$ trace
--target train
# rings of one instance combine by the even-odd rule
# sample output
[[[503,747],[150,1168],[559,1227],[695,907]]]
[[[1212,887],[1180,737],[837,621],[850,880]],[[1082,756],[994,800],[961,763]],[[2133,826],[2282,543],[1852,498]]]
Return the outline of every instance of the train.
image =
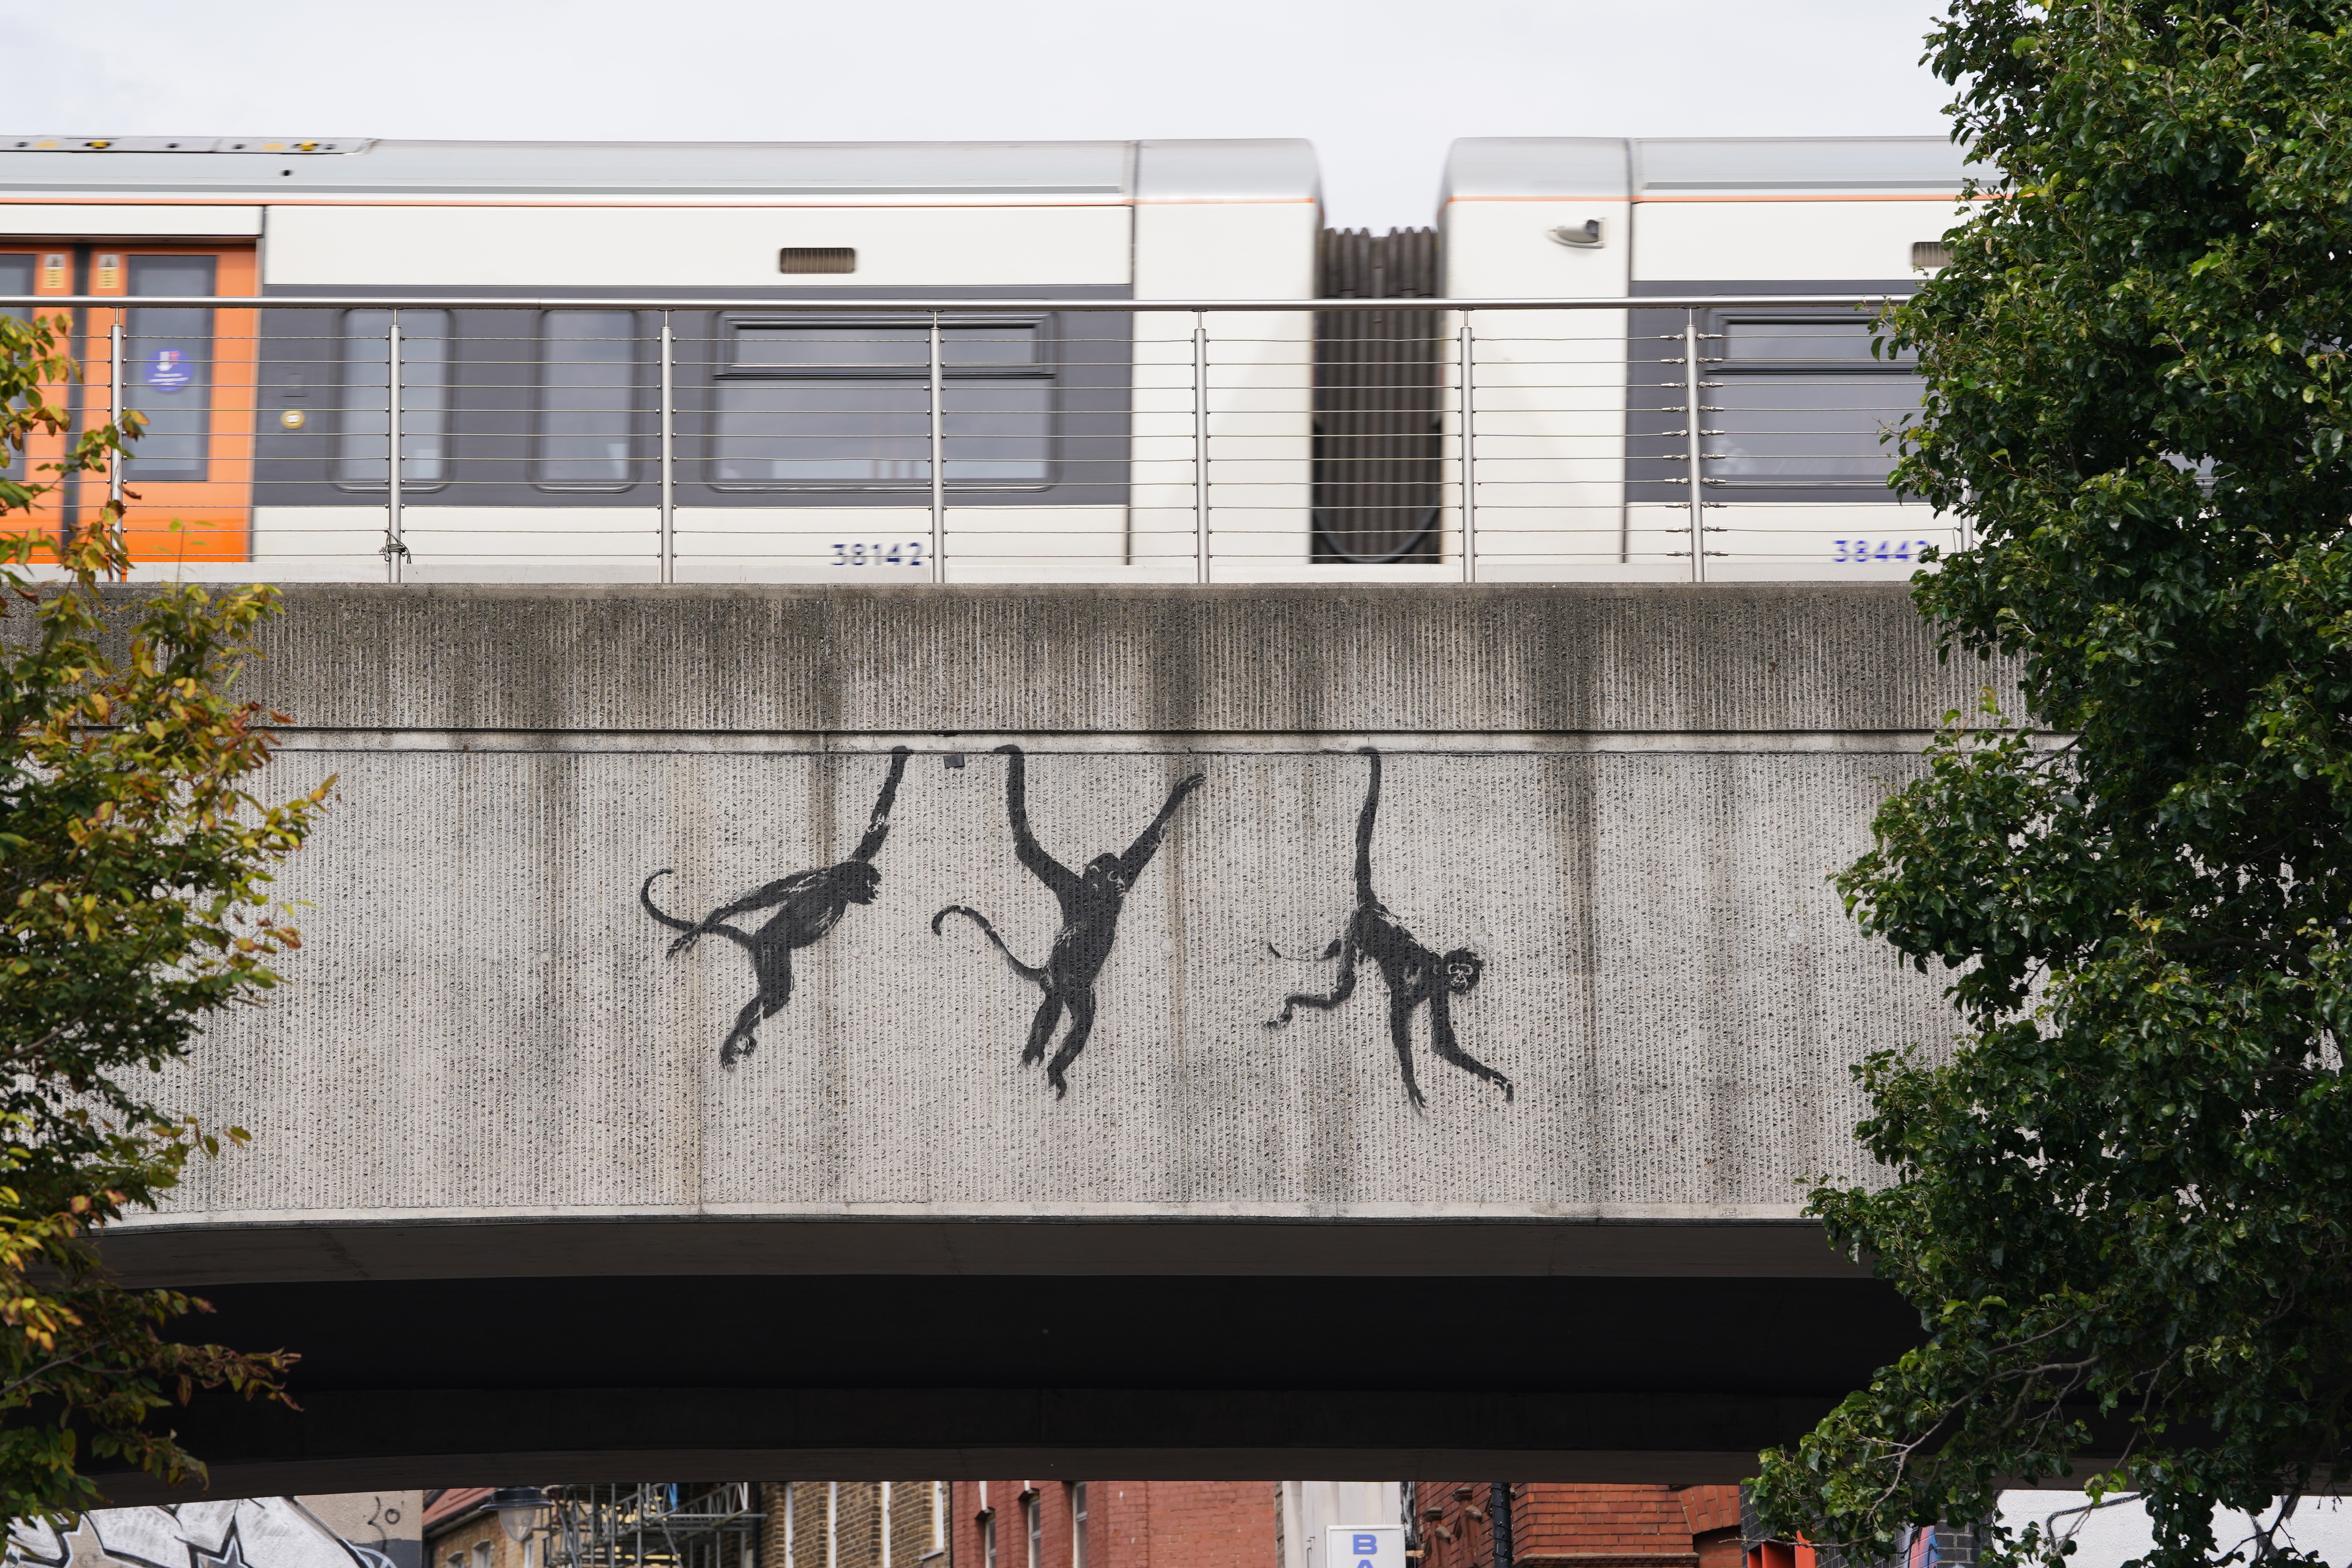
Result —
[[[141,574],[234,579],[426,582],[1261,582],[1886,580],[1967,541],[1963,524],[1888,488],[1896,432],[1919,398],[1916,368],[1880,342],[1879,311],[1941,264],[1944,234],[1996,179],[1946,139],[1466,138],[1452,145],[1431,224],[1381,235],[1326,227],[1314,147],[1301,140],[922,143],[623,143],[0,136],[0,310],[63,318],[84,376],[53,391],[80,428],[135,408],[148,427],[118,473],[70,476],[43,497],[31,526],[67,537],[120,489]],[[55,440],[13,458],[12,477],[39,477]]]

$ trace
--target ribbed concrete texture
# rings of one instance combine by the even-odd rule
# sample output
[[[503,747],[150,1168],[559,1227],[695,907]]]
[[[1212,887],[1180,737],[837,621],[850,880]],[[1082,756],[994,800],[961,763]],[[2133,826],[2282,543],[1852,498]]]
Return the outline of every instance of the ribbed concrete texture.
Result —
[[[279,882],[309,939],[271,1006],[225,1020],[173,1098],[257,1134],[253,1149],[197,1170],[162,1228],[511,1219],[1265,1221],[1786,1223],[1809,1176],[1864,1177],[1848,1067],[1868,1050],[1944,1037],[1937,986],[1854,933],[1826,879],[1864,847],[1873,806],[1916,767],[1921,734],[1981,686],[1982,667],[1940,664],[1905,596],[1883,589],[1612,587],[1297,591],[291,590],[251,689],[295,721],[268,792],[340,779],[334,808]],[[1092,984],[1038,975],[1066,923],[1050,882],[1017,858],[1002,743],[1024,748],[1028,816],[1040,847],[1070,872],[1130,847],[1185,779],[1198,776],[1117,913],[1085,915],[1070,942],[1112,940]],[[898,745],[909,749],[867,905],[808,894],[816,938],[780,960],[772,902],[678,946],[640,899],[688,921],[856,855]],[[154,1232],[123,1258],[196,1279],[403,1271],[398,1260],[264,1259],[212,1237],[199,1264]],[[1047,992],[1095,1019],[1060,1095],[1024,1049]],[[1362,914],[1355,860],[1374,761],[1383,773],[1368,851],[1377,917]],[[825,1268],[763,1254],[734,1226],[717,1268]],[[1288,996],[1339,988],[1354,957],[1354,994],[1276,1026]],[[1441,1007],[1462,1052],[1511,1087],[1443,1058],[1431,1037]],[[725,1068],[722,1046],[749,1004],[757,1046]],[[1475,986],[1448,990],[1444,954],[1475,954]],[[477,1272],[535,1267],[508,1246]],[[1408,1093],[1399,1033],[1426,1105]]]
[[[203,1286],[228,1342],[297,1348],[301,1414],[201,1402],[185,1428],[222,1487],[272,1490],[555,1474],[1265,1477],[1478,1473],[1567,1479],[1734,1481],[1913,1340],[1916,1318],[1799,1216],[1808,1178],[1867,1179],[1850,1066],[1872,1049],[1945,1039],[1939,985],[1855,933],[1830,884],[1944,713],[1978,699],[1988,668],[1944,663],[1899,589],[1416,585],[1391,589],[291,589],[249,689],[293,719],[266,793],[339,778],[334,807],[279,881],[309,939],[268,1006],[225,1018],[163,1101],[253,1131],[253,1146],[198,1168],[165,1215],[119,1228],[109,1251],[130,1278]],[[1019,747],[1032,847],[1014,830],[1010,745]],[[1398,1357],[1409,1331],[1476,1353]]]

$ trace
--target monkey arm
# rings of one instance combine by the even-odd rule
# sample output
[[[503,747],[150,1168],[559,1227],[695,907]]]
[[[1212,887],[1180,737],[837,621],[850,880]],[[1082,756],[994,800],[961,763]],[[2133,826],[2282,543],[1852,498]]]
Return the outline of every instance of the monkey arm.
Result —
[[[870,861],[881,847],[889,826],[889,817],[900,783],[910,755],[910,748],[902,744],[892,748],[890,766],[870,816],[866,834],[851,858],[862,862]]]
[[[1121,871],[1130,887],[1156,853],[1172,816],[1189,795],[1203,783],[1204,774],[1194,773],[1181,781],[1172,788],[1164,805],[1152,821],[1121,857]]]
[[[1515,1085],[1507,1076],[1469,1056],[1458,1044],[1451,1019],[1448,994],[1441,979],[1429,999],[1431,1016],[1431,1042],[1434,1053],[1444,1060],[1500,1088],[1507,1103],[1515,1098]]]
[[[1039,844],[1030,827],[1025,803],[1025,759],[1019,746],[1009,743],[995,749],[998,753],[1010,756],[1006,790],[1008,816],[1014,838],[1017,858],[1051,890],[1060,898],[1077,889],[1080,879],[1059,863]]]

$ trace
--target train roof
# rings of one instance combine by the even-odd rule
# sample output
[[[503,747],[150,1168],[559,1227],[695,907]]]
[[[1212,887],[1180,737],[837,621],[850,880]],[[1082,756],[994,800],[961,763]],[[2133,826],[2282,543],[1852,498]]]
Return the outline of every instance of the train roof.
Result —
[[[1970,161],[1966,149],[1940,136],[1871,138],[1467,138],[1455,141],[1450,152],[1441,201],[1484,199],[1667,199],[1690,196],[1958,195],[1966,180],[1997,183],[1998,169]]]
[[[581,198],[805,200],[883,205],[903,203],[1106,204],[1205,201],[1315,201],[1320,192],[1312,144],[1295,139],[944,142],[655,142],[398,141],[344,138],[122,138],[0,135],[0,196],[102,195],[116,200],[234,197],[260,201],[312,198],[556,200]]]

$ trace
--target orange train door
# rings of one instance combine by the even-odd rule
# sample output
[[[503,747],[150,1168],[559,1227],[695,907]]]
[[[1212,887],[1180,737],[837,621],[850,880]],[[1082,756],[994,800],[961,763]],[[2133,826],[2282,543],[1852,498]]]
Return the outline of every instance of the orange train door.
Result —
[[[135,304],[139,297],[250,296],[255,290],[255,258],[251,248],[189,244],[92,245],[88,249],[88,294],[135,301],[119,309],[91,308],[84,341],[85,429],[111,419],[110,387],[119,377],[124,405],[147,416],[147,432],[132,447],[123,477],[128,490],[127,539],[133,560],[147,563],[243,561],[248,558],[257,346],[254,310]],[[105,497],[102,481],[85,481],[73,523],[93,520]]]
[[[68,444],[65,437],[37,430],[29,435],[22,453],[0,449],[0,476],[24,484],[53,487],[38,500],[30,515],[15,511],[0,514],[0,532],[16,534],[30,531],[54,539],[58,535],[70,494],[89,481],[59,483],[59,476],[46,467],[59,460]],[[76,292],[75,255],[72,246],[35,241],[11,241],[0,245],[0,291],[54,297]],[[73,416],[79,412],[79,388],[60,384],[44,384],[40,390],[46,401]],[[4,307],[19,321],[34,315],[51,320],[68,317],[68,311],[46,311],[37,307]],[[37,564],[45,558],[37,552],[34,559]]]
[[[125,406],[148,415],[151,424],[121,476],[129,490],[128,541],[135,561],[242,561],[247,558],[257,349],[252,310],[131,306],[80,311],[67,348],[83,362],[81,383],[46,388],[51,401],[72,415],[74,434],[106,424],[115,416],[111,388],[119,373]],[[0,241],[0,293],[22,292],[16,284],[27,274],[37,296],[250,295],[256,281],[251,247],[68,241]],[[109,475],[62,477],[42,468],[62,458],[71,437],[37,435],[5,474],[14,479],[51,485],[28,523],[53,539],[96,521],[110,491]],[[10,532],[27,526],[22,516],[0,524]]]

